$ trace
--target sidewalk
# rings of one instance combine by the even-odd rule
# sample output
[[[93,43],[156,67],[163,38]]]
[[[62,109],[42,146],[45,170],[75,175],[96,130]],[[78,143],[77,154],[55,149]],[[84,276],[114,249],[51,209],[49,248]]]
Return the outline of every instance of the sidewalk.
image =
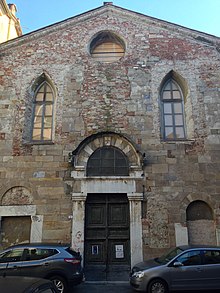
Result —
[[[87,282],[81,284],[75,287],[74,288],[72,292],[75,293],[132,293],[134,292],[132,288],[130,287],[129,282],[91,282],[87,281]]]

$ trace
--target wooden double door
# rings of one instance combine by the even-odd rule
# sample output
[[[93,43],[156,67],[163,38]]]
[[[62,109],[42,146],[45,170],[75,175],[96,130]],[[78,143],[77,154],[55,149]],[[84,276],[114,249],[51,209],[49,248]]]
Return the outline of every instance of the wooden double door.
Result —
[[[130,265],[130,230],[129,203],[126,194],[88,194],[86,202],[85,234],[85,262],[84,264],[86,280],[95,281],[117,281],[128,280]]]

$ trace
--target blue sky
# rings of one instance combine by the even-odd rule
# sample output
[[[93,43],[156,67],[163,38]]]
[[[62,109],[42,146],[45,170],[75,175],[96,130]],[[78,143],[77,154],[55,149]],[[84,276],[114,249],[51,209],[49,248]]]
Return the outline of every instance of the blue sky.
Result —
[[[220,0],[114,0],[112,4],[134,11],[170,22],[220,37]],[[36,0],[15,0],[9,1],[7,0],[7,3],[15,3],[18,9],[17,16],[20,20],[24,34],[52,24],[103,5],[103,1],[97,0]]]

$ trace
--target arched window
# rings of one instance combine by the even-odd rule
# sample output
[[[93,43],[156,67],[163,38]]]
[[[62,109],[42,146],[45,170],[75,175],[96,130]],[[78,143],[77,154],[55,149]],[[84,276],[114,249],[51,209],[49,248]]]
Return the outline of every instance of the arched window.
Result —
[[[92,57],[98,61],[106,63],[110,63],[118,60],[122,57],[124,56],[125,50],[125,46],[123,41],[117,36],[114,33],[106,31],[98,34],[92,41],[90,45],[90,53]]]
[[[32,141],[38,141],[36,142],[43,141],[41,142],[47,141],[51,141],[52,139],[53,120],[54,104],[54,93],[52,88],[49,83],[45,80],[43,80],[36,89],[35,91],[34,100],[33,115],[32,134]]]
[[[184,119],[184,101],[183,94],[181,88],[174,78],[171,76],[164,84],[161,91],[161,95],[162,125],[162,135],[163,139],[168,140],[181,140],[186,138]]]
[[[90,157],[88,161],[87,168],[87,176],[128,176],[129,174],[129,165],[127,156],[120,150],[116,148],[112,147],[108,147],[106,146],[96,150]]]

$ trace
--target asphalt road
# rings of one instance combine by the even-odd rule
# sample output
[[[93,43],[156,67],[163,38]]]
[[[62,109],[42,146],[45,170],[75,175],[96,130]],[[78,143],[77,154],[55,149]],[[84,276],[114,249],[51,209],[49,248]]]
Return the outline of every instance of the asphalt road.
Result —
[[[86,282],[74,287],[74,289],[70,292],[73,293],[135,293],[135,292],[130,286],[128,282],[124,282],[106,283],[100,283]],[[203,293],[219,293],[220,291],[220,290],[216,291],[207,291],[209,292],[203,291],[196,291],[196,293],[200,292]],[[187,293],[195,293],[195,291],[187,291]],[[182,291],[181,293],[186,293],[186,291],[184,292]]]
[[[124,282],[106,283],[100,283],[86,282],[84,283],[79,285],[74,288],[73,293],[134,293],[133,289],[130,286],[128,282]]]

